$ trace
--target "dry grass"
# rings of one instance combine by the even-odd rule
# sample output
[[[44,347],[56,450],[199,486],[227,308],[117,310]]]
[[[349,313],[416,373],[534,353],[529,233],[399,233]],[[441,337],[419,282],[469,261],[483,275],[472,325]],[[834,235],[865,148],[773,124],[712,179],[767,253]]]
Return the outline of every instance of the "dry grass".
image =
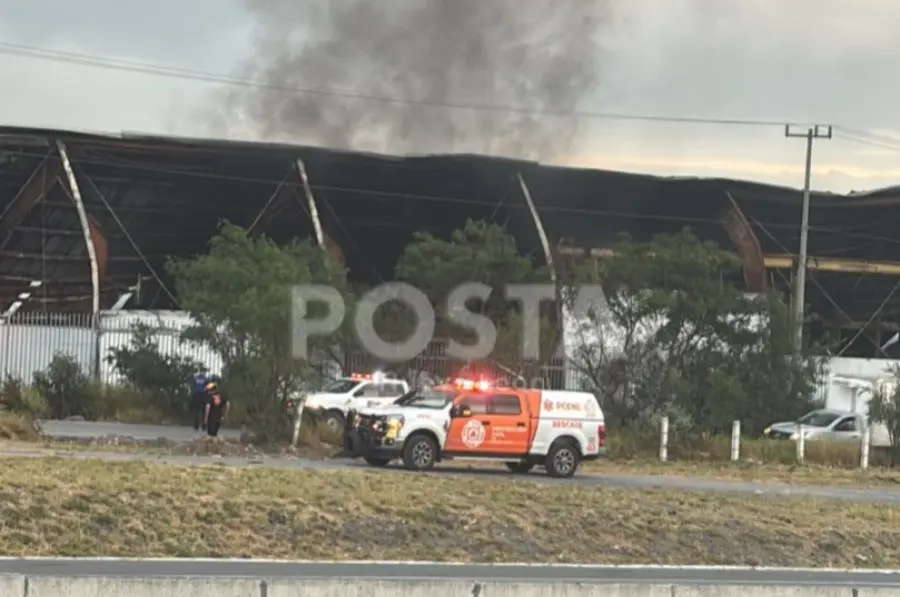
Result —
[[[860,447],[855,444],[828,442],[810,442],[806,445],[804,465],[797,465],[795,442],[753,439],[742,439],[739,462],[730,462],[730,437],[684,438],[672,437],[668,449],[668,462],[662,464],[658,459],[658,438],[620,434],[610,437],[608,461],[587,465],[586,470],[609,474],[640,474],[702,477],[751,481],[838,485],[900,485],[900,469],[889,468],[889,455],[885,449],[874,449],[870,454],[869,470],[860,470]]]
[[[28,416],[8,412],[4,411],[0,411],[0,440],[20,442],[32,442],[39,441],[41,437],[39,428],[35,423],[34,419]]]
[[[176,468],[150,464],[44,459],[4,459],[4,482],[0,490],[0,553],[13,556],[88,555],[130,556],[323,558],[336,559],[423,559],[496,562],[500,561],[835,566],[897,567],[900,563],[900,509],[880,506],[665,492],[640,492],[562,484],[549,486],[505,480],[414,475],[377,476],[373,473],[251,470],[216,467]]]
[[[672,435],[668,447],[668,456],[671,461],[710,462],[729,462],[731,438],[720,436],[686,438]],[[854,443],[811,441],[805,445],[805,460],[807,464],[850,469],[858,467],[860,462],[860,446]],[[777,465],[794,465],[796,458],[796,446],[794,442],[748,438],[743,438],[740,447],[741,460],[754,463]],[[611,459],[616,461],[657,459],[659,450],[659,437],[621,433],[611,435],[608,445]],[[888,465],[886,454],[877,450],[870,453],[870,464],[875,467]]]
[[[684,461],[664,463],[649,461],[629,460],[631,461],[612,461],[588,464],[585,468],[585,472],[611,475],[651,475],[685,477],[695,477],[712,479],[768,483],[789,483],[805,485],[844,486],[891,486],[900,487],[900,469],[872,468],[865,471],[858,469],[848,469],[819,465],[791,465],[761,464],[750,462],[696,462]]]
[[[37,434],[4,434],[3,418],[0,416],[0,451],[37,451],[50,455],[58,455],[75,452],[107,452],[145,454],[162,456],[173,455],[244,457],[249,458],[286,456],[313,459],[331,458],[340,453],[341,435],[324,426],[302,426],[297,449],[291,448],[284,444],[274,445],[256,445],[245,439],[234,441],[217,438],[202,437],[188,442],[178,442],[166,440],[136,440],[132,438],[113,435],[95,438],[51,438]]]

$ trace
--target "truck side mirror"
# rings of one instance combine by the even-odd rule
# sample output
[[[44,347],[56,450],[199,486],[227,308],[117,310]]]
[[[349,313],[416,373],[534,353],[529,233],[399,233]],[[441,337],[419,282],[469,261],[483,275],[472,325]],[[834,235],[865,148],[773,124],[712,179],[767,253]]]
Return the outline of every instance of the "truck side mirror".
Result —
[[[453,407],[451,412],[451,416],[455,418],[467,418],[472,416],[472,411],[470,407],[466,405],[457,405]]]

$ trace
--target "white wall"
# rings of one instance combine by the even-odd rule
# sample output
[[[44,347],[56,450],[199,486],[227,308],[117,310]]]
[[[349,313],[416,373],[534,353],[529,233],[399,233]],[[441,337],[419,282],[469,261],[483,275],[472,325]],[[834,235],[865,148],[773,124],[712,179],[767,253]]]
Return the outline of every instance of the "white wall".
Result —
[[[80,364],[85,372],[91,372],[94,358],[95,335],[90,327],[90,318],[80,314],[61,315],[50,325],[32,323],[28,317],[14,317],[10,323],[0,323],[0,362],[4,376],[17,376],[29,382],[35,372],[46,369],[57,352],[69,354]],[[131,326],[138,321],[158,329],[155,336],[160,352],[167,355],[190,357],[207,365],[210,371],[220,375],[222,366],[221,359],[208,346],[181,342],[180,333],[193,323],[187,313],[175,311],[111,311],[101,313],[99,343],[100,363],[99,367],[101,380],[107,383],[115,383],[119,380],[113,365],[107,364],[106,358],[111,348],[127,346],[131,343]]]

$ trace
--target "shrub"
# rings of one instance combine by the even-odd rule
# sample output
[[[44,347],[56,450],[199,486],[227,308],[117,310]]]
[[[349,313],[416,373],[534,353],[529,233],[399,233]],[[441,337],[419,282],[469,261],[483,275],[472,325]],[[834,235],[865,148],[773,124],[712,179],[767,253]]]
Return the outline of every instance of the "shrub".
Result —
[[[141,395],[146,403],[146,408],[174,418],[181,418],[187,414],[187,383],[192,372],[206,368],[202,363],[186,357],[162,354],[154,337],[155,330],[146,324],[138,323],[132,327],[132,336],[130,346],[111,348],[107,360],[125,380],[127,386]]]
[[[38,441],[41,437],[41,433],[40,420],[27,414],[8,411],[4,411],[0,413],[0,439],[19,441]]]
[[[57,352],[46,371],[35,372],[33,385],[41,394],[48,404],[50,417],[57,419],[62,419],[74,416],[81,416],[87,419],[93,418],[94,400],[96,396],[91,387],[91,383],[87,375],[83,372],[79,363],[72,356]]]
[[[7,412],[28,416],[37,419],[46,418],[50,413],[49,404],[39,390],[24,383],[23,379],[16,377],[7,377],[0,386],[0,407]]]

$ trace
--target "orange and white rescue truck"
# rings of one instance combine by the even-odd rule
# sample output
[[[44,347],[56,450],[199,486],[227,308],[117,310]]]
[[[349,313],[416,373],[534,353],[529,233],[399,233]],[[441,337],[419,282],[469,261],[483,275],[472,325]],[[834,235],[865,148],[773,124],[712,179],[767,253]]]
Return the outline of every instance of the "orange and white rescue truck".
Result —
[[[409,393],[387,407],[359,410],[347,421],[345,445],[354,445],[350,456],[363,457],[369,465],[381,467],[398,458],[408,470],[428,470],[442,460],[472,459],[502,462],[513,472],[525,473],[536,467],[543,467],[551,477],[572,478],[581,462],[606,456],[606,430],[603,413],[594,395],[583,392],[495,387],[485,380],[458,379],[451,383]]]

